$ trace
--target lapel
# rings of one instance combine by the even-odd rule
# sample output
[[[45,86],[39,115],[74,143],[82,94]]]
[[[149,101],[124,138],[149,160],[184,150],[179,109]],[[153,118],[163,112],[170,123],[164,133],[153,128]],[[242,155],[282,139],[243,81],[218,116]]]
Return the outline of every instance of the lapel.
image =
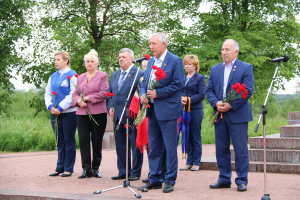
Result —
[[[219,79],[221,84],[221,88],[222,94],[223,97],[223,92],[224,78],[224,66],[222,62],[220,65],[220,71],[219,69],[220,73],[220,79]]]
[[[115,79],[111,78],[112,87],[112,91],[118,91],[118,86],[119,78],[121,73],[121,69],[120,69],[116,72],[115,73],[115,78],[113,78]]]
[[[120,89],[118,92],[118,93],[122,91],[125,86],[129,81],[129,80],[133,78],[133,76],[136,72],[137,68],[134,66],[133,66],[130,71],[129,74],[126,75],[125,80]],[[119,75],[120,77],[120,72]]]
[[[196,71],[195,73],[190,79],[185,87],[187,87],[187,84],[188,86],[191,82],[195,81],[198,73]],[[186,76],[184,77],[186,78]],[[185,79],[185,80],[186,80],[187,79]]]
[[[145,77],[146,84],[148,88],[148,85],[151,74],[152,70],[152,67],[154,63],[154,59],[153,57],[150,61],[149,59],[149,64],[150,62],[149,67],[147,66],[146,72],[148,69],[149,68],[150,68],[149,71],[148,75],[149,74],[147,77]]]
[[[229,76],[228,81],[227,87],[226,90],[227,91],[228,86],[229,86],[231,81],[233,77],[237,72],[236,72],[238,68],[239,61],[237,58],[232,67],[232,69]]]
[[[170,52],[168,50],[167,53],[163,62],[161,66],[161,67],[165,72],[166,70],[165,69],[168,65],[170,56]]]

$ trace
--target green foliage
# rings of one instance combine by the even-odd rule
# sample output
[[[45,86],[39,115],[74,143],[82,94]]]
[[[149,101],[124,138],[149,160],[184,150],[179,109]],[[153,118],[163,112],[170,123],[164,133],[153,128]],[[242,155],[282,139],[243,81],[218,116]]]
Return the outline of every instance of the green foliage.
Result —
[[[43,111],[39,113],[35,118],[34,116],[35,110],[29,107],[29,101],[32,97],[36,97],[37,95],[34,91],[25,92],[21,91],[17,91],[9,97],[13,100],[12,105],[10,109],[8,110],[9,114],[4,114],[0,115],[0,151],[18,152],[23,151],[49,151],[55,149],[55,137],[51,125],[50,119],[50,115],[48,111]],[[79,147],[78,135],[76,133],[76,146]]]
[[[1,59],[0,66],[0,72],[1,76],[0,83],[0,112],[5,112],[9,106],[10,102],[9,95],[13,93],[14,86],[9,80],[14,77],[11,74],[14,68],[19,65],[22,61],[16,52],[16,47],[15,42],[22,38],[26,35],[30,35],[30,31],[27,26],[24,16],[24,12],[30,7],[31,1],[29,0],[6,0],[4,1],[0,1],[0,55]]]

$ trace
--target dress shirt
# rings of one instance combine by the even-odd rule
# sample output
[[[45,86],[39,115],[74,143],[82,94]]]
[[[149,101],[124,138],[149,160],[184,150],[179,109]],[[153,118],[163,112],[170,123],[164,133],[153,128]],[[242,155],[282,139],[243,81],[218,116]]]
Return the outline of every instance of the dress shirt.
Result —
[[[225,61],[223,64],[225,69],[224,70],[224,77],[223,92],[223,98],[227,97],[226,96],[226,92],[228,81],[230,74],[230,73],[232,69],[232,67],[236,59],[234,60],[227,66],[225,63]]]

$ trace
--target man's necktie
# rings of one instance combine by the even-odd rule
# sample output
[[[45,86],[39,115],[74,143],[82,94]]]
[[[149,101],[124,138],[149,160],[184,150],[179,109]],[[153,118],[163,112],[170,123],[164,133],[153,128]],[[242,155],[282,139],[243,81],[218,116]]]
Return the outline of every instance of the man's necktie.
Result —
[[[126,72],[122,72],[121,74],[121,78],[118,85],[118,91],[119,91],[121,87],[125,80]]]

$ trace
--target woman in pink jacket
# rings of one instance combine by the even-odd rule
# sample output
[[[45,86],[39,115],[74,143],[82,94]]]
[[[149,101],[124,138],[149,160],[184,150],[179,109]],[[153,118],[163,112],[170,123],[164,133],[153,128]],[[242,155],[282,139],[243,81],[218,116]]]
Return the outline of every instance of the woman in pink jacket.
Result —
[[[83,173],[77,178],[85,178],[95,176],[93,177],[102,178],[99,172],[99,168],[102,157],[102,141],[106,126],[107,120],[106,95],[108,88],[108,75],[104,72],[98,71],[98,66],[99,62],[98,57],[98,53],[92,49],[89,53],[84,56],[84,61],[87,72],[80,75],[77,82],[75,91],[72,96],[73,100],[72,106],[78,106],[77,113],[78,131]],[[91,161],[91,152],[90,141],[92,141],[93,156]],[[81,97],[81,93],[83,97],[83,101]]]

